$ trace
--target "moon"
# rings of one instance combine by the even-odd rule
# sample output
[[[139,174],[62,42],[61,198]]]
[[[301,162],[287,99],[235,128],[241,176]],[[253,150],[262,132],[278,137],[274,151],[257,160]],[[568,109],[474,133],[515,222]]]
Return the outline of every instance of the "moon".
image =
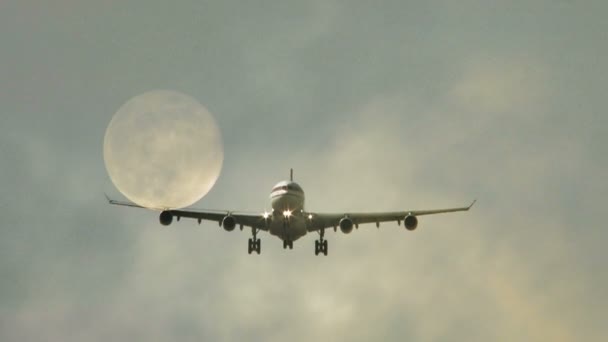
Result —
[[[224,157],[222,138],[217,123],[209,111],[193,97],[170,90],[155,90],[136,96],[124,104],[114,115],[106,130],[103,148],[104,162],[110,178],[119,191],[132,202],[147,208],[168,209],[187,207],[198,201],[210,191],[220,174]]]

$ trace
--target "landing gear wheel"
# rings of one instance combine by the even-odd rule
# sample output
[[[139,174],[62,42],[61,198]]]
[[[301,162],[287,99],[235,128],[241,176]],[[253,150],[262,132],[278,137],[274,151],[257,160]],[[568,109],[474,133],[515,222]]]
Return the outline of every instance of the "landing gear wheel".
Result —
[[[256,228],[252,228],[253,238],[248,239],[248,254],[250,254],[255,251],[258,254],[262,253],[261,252],[261,240],[257,238],[257,230]]]
[[[326,257],[328,253],[328,245],[327,240],[315,240],[315,255],[319,255],[319,253],[323,253]]]
[[[252,254],[250,253],[255,252],[258,254],[262,253],[261,252],[261,240],[259,239],[255,239],[255,240],[250,238],[248,241],[248,254]]]
[[[315,240],[315,255],[318,255],[319,253],[323,253],[326,257],[328,252],[328,244],[327,240],[324,239],[324,233],[325,229],[320,229],[319,232],[320,237],[319,240]]]
[[[283,248],[285,249],[290,248],[288,249],[293,249],[293,241],[285,240],[283,240]]]

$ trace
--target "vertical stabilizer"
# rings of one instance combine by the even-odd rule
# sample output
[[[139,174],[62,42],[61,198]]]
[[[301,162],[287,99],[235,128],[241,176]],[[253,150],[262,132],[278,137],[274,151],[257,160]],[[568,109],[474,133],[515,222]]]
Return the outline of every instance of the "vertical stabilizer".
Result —
[[[290,171],[290,181],[294,182],[293,181],[293,168],[291,168]]]

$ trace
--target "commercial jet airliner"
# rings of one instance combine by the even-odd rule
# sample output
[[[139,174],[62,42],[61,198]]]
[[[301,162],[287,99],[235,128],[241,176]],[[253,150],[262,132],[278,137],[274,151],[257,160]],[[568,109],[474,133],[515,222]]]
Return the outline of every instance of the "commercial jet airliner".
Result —
[[[233,231],[238,224],[242,231],[243,226],[251,227],[253,237],[248,240],[248,254],[255,252],[260,255],[261,249],[261,242],[257,235],[258,231],[266,231],[282,240],[284,249],[293,249],[293,242],[310,232],[318,232],[320,238],[315,241],[315,255],[328,255],[328,244],[324,237],[325,230],[333,228],[334,232],[339,227],[342,232],[346,234],[350,233],[354,228],[358,228],[360,224],[375,223],[378,228],[381,222],[396,221],[399,226],[403,220],[404,227],[411,232],[418,227],[418,216],[461,211],[468,211],[476,201],[465,207],[430,210],[421,210],[367,213],[319,213],[306,211],[304,207],[305,198],[303,189],[293,180],[293,170],[290,171],[290,181],[281,181],[273,187],[270,196],[272,211],[256,214],[227,211],[198,210],[194,209],[177,210],[169,209],[161,211],[159,218],[161,224],[167,226],[171,224],[174,217],[179,221],[181,217],[197,219],[199,224],[204,220],[215,221],[227,231]],[[145,208],[134,203],[113,200],[108,198],[109,204],[141,208]]]

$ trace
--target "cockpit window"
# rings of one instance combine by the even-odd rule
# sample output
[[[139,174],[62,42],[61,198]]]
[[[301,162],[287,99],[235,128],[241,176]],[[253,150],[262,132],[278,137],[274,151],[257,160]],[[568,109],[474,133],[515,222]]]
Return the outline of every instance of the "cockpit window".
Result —
[[[277,186],[272,190],[273,192],[276,191],[282,190],[287,191],[291,191],[301,193],[303,193],[303,191],[301,187],[297,184],[295,183],[291,183],[289,184]]]
[[[288,185],[288,189],[296,192],[303,192],[301,188],[297,184],[293,183]]]

